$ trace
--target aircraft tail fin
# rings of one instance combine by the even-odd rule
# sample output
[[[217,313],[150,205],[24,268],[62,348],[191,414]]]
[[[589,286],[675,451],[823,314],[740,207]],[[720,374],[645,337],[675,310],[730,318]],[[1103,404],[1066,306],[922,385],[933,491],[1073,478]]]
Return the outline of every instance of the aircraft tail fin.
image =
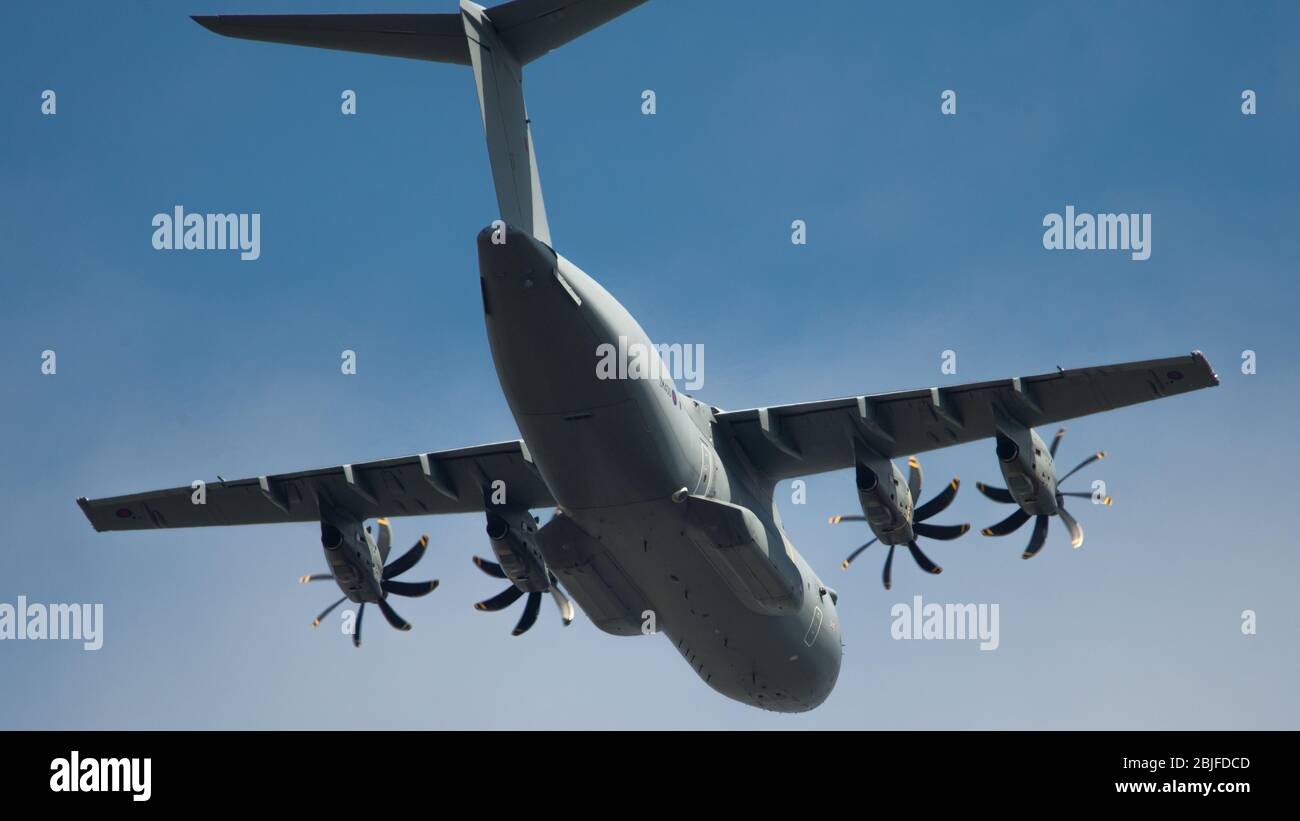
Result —
[[[468,0],[460,0],[460,14],[199,15],[192,19],[215,33],[238,38],[466,65],[473,67],[501,219],[550,246],[551,240],[523,94],[522,67],[637,6],[646,0],[513,0],[488,9]]]

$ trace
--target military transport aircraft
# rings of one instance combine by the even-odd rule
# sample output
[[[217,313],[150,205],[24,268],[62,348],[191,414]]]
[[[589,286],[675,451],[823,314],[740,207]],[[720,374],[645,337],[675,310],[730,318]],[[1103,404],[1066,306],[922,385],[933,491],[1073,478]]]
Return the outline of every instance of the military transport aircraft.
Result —
[[[1062,514],[1038,490],[1056,487],[1053,463],[1033,427],[1212,386],[1219,380],[1201,353],[977,383],[727,411],[682,394],[659,367],[652,378],[601,379],[596,368],[598,346],[620,340],[650,345],[644,329],[608,291],[553,247],[523,93],[522,67],[639,5],[644,0],[516,0],[489,8],[461,0],[459,13],[225,16],[194,18],[216,34],[469,66],[477,90],[500,217],[477,235],[481,297],[488,341],[506,401],[523,437],[519,440],[210,484],[205,505],[192,504],[189,487],[77,502],[100,531],[319,521],[328,562],[336,550],[348,551],[370,576],[366,599],[384,603],[384,559],[362,524],[371,518],[478,512],[484,515],[496,562],[480,566],[513,586],[482,608],[500,608],[529,593],[523,628],[535,617],[541,594],[564,588],[601,631],[639,636],[651,617],[698,675],[715,690],[741,702],[776,711],[806,711],[824,702],[838,678],[842,646],[835,594],[790,542],[772,497],[777,481],[854,467],[864,516],[882,543],[911,545],[925,531],[894,458],[992,437],[1014,500],[1035,515]],[[530,511],[556,509],[544,526]]]

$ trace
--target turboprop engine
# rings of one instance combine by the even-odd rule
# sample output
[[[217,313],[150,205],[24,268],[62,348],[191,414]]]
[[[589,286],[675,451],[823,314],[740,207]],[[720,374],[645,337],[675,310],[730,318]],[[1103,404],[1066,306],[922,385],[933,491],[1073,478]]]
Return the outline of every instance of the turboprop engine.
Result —
[[[1083,544],[1084,535],[1081,525],[1065,508],[1065,497],[1091,498],[1095,503],[1110,506],[1113,501],[1100,490],[1093,493],[1061,491],[1059,485],[1084,467],[1105,458],[1105,451],[1096,451],[1063,476],[1057,479],[1054,458],[1066,429],[1058,430],[1049,448],[1034,430],[995,410],[996,430],[996,453],[1007,487],[999,488],[977,483],[977,489],[992,501],[1016,505],[1017,509],[1005,519],[982,530],[984,536],[1004,536],[1016,531],[1033,517],[1036,525],[1021,558],[1028,559],[1036,555],[1044,545],[1051,516],[1059,516],[1069,531],[1072,547],[1077,548]]]
[[[1056,494],[1057,482],[1053,457],[1049,448],[1033,428],[1022,427],[1009,433],[999,429],[996,434],[996,452],[1000,468],[1009,492],[1015,501],[1030,515],[1054,515],[1058,509]]]
[[[925,571],[935,574],[942,572],[942,568],[929,559],[915,543],[918,537],[946,540],[954,539],[968,532],[970,525],[934,525],[925,521],[946,509],[956,496],[960,482],[956,477],[938,495],[914,510],[914,499],[921,493],[923,477],[919,464],[914,457],[909,458],[909,473],[906,481],[892,461],[860,447],[856,458],[856,483],[863,516],[832,516],[829,523],[837,524],[843,521],[866,521],[876,537],[856,549],[842,564],[845,569],[860,554],[877,541],[889,546],[882,579],[886,590],[892,587],[892,562],[895,548],[901,544],[906,545],[915,562]]]
[[[477,610],[492,612],[502,610],[511,605],[526,593],[528,597],[523,613],[512,634],[518,637],[532,627],[538,616],[542,594],[547,592],[551,594],[560,612],[564,625],[572,624],[575,614],[573,605],[560,589],[558,581],[547,567],[536,538],[538,521],[527,511],[488,511],[486,530],[497,563],[477,557],[473,558],[474,564],[488,576],[509,581],[511,585],[494,597],[475,604]]]
[[[871,465],[859,461],[856,466],[856,482],[860,506],[872,531],[882,543],[888,545],[905,544],[914,538],[912,519],[914,507],[912,494],[900,471],[890,460],[873,460]]]

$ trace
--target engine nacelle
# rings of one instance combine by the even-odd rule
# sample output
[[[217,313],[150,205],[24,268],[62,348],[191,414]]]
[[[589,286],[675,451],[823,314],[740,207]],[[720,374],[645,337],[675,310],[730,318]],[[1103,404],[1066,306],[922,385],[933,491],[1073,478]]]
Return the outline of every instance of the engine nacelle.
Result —
[[[335,580],[343,592],[354,602],[364,600],[362,591],[368,587],[373,595],[379,591],[382,580],[382,563],[377,546],[365,531],[363,524],[358,518],[345,510],[321,506],[321,541],[326,561]]]
[[[856,466],[856,478],[860,505],[872,531],[885,545],[906,544],[915,538],[912,527],[913,507],[914,503],[909,486],[898,468],[889,460],[859,451]]]
[[[498,563],[518,589],[524,592],[544,592],[550,588],[549,573],[536,538],[537,523],[527,511],[492,511],[487,513],[487,524],[486,531],[491,541],[491,547]]]
[[[1048,447],[1034,430],[1007,420],[999,421],[996,433],[996,452],[1000,468],[1010,494],[1025,512],[1034,515],[1054,515],[1058,509],[1056,494],[1057,481],[1054,462]]]

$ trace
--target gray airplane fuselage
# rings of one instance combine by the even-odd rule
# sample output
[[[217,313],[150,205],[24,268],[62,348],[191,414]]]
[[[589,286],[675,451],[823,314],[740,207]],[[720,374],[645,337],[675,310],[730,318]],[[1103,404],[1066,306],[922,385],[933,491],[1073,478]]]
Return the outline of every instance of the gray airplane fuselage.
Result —
[[[699,676],[720,693],[750,705],[786,712],[809,710],[825,700],[838,678],[842,648],[834,597],[786,538],[773,499],[774,483],[749,468],[742,454],[713,421],[713,409],[677,392],[670,375],[658,371],[632,378],[608,378],[597,369],[602,344],[621,351],[651,342],[631,314],[593,279],[528,233],[487,228],[477,238],[488,339],[503,391],[534,462],[587,551],[582,564],[555,557],[571,546],[552,546],[548,558],[585,612],[625,609],[620,618],[592,619],[612,633],[664,631]],[[743,519],[767,550],[766,566],[750,573],[725,538],[713,539],[713,522]]]

